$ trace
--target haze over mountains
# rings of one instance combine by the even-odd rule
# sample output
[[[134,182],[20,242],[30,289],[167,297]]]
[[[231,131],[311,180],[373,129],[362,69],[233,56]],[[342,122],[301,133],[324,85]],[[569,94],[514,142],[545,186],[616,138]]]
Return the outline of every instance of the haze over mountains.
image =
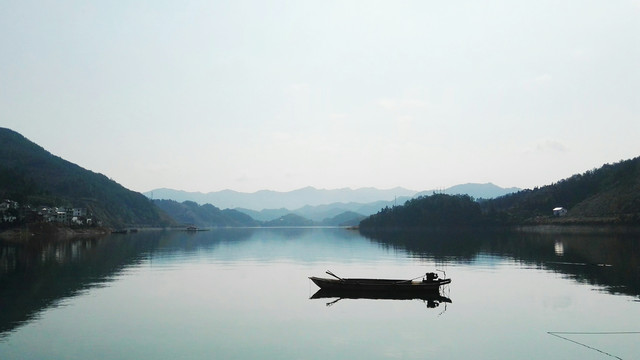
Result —
[[[163,189],[151,191],[146,194],[153,202],[142,194],[128,190],[107,177],[82,168],[50,153],[12,130],[0,128],[0,189],[0,199],[7,199],[20,204],[25,212],[36,212],[43,207],[85,208],[105,225],[110,227],[141,226],[167,227],[193,223],[199,226],[307,226],[311,225],[340,226],[358,225],[364,217],[380,212],[371,226],[428,226],[438,219],[441,225],[456,226],[459,204],[475,211],[471,216],[463,216],[465,221],[477,218],[474,224],[509,226],[527,224],[561,223],[572,224],[640,224],[640,157],[602,166],[544,186],[515,192],[515,188],[505,189],[492,184],[465,184],[443,189],[418,192],[401,188],[381,190],[371,188],[323,190],[308,187],[289,192],[261,191],[254,193],[241,193],[229,190],[205,194]],[[563,206],[568,211],[565,217],[554,219],[552,209]],[[459,194],[470,196],[446,196]],[[402,212],[407,216],[397,216]]]
[[[287,192],[280,192],[268,190],[263,190],[252,193],[246,193],[229,190],[205,193],[197,192],[190,192],[165,188],[157,189],[144,193],[148,197],[154,199],[168,199],[180,202],[185,201],[193,201],[202,205],[208,203],[221,208],[244,208],[254,210],[272,209],[279,208],[296,209],[307,205],[312,206],[341,202],[350,202],[367,203],[382,200],[392,200],[396,197],[403,197],[412,196],[417,192],[399,187],[393,189],[381,190],[373,188],[362,188],[353,190],[348,188],[328,190],[307,187]]]
[[[228,190],[207,193],[191,192],[169,189],[157,189],[144,193],[148,198],[173,200],[179,202],[192,201],[202,205],[210,204],[223,209],[227,208],[236,209],[260,221],[269,221],[291,213],[298,215],[311,220],[318,221],[333,217],[345,212],[351,212],[367,216],[375,213],[386,206],[400,205],[414,196],[430,195],[435,192],[447,194],[467,194],[475,198],[493,198],[518,191],[518,188],[502,188],[491,183],[481,184],[468,183],[454,186],[446,189],[425,191],[419,192],[399,187],[385,190],[370,188],[351,189],[347,188],[327,190],[308,187],[288,192],[280,192],[265,190],[252,193],[245,193]]]

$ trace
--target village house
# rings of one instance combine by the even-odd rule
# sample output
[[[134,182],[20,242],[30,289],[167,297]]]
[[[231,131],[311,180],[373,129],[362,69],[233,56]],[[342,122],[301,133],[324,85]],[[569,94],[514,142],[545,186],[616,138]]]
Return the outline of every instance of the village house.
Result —
[[[73,217],[86,217],[87,215],[87,209],[85,208],[74,208],[72,209],[73,213]]]
[[[557,207],[553,209],[553,215],[559,217],[565,216],[567,213],[567,209],[566,209],[563,207]]]
[[[56,221],[62,223],[69,225],[81,225],[90,224],[90,219],[87,219],[87,208],[58,208],[57,212]]]
[[[56,213],[56,222],[65,224],[68,222],[67,213],[68,212],[64,211],[58,210]]]
[[[54,222],[56,221],[57,215],[57,209],[55,208],[51,208],[46,206],[43,206],[39,207],[38,213],[41,217],[43,222],[48,222],[46,223]]]
[[[47,222],[51,223],[55,222],[67,225],[92,225],[93,220],[88,217],[88,212],[86,208],[72,208],[40,206],[32,208],[29,204],[21,206],[18,202],[10,200],[3,200],[0,204],[0,222],[14,222],[18,221],[31,223],[38,222]]]
[[[4,212],[9,210],[12,209],[16,209],[16,211],[19,207],[19,204],[16,202],[11,200],[5,199],[0,204],[0,212]]]
[[[19,205],[17,202],[11,200],[5,199],[0,204],[0,220],[3,222],[15,222],[17,219],[16,215]]]

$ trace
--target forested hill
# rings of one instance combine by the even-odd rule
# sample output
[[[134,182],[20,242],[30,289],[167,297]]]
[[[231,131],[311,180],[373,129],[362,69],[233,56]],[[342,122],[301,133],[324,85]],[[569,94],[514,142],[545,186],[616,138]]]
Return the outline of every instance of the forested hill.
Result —
[[[52,154],[10,129],[0,128],[0,198],[13,200],[23,204],[30,204],[35,206],[84,207],[106,226],[116,227],[130,225],[152,225],[157,226],[174,224],[172,220],[143,195],[129,190],[103,175],[85,169]]]
[[[241,227],[258,226],[261,224],[248,215],[236,210],[228,209],[222,210],[210,204],[206,204],[201,206],[192,201],[185,201],[181,203],[171,200],[153,200],[154,203],[182,225],[193,225],[201,227]]]
[[[395,229],[427,227],[446,228],[480,225],[485,221],[481,212],[480,205],[467,195],[457,195],[435,194],[430,196],[422,196],[409,200],[402,206],[387,207],[360,222],[360,229],[377,228]]]
[[[447,227],[540,224],[627,224],[640,225],[640,157],[605,165],[600,168],[585,172],[543,187],[524,190],[494,199],[477,202],[468,196],[460,195],[455,196],[440,194],[419,197],[408,201],[402,206],[384,209],[359,223],[361,229],[423,227]],[[553,211],[555,207],[562,207],[568,210],[566,216],[554,216]]]
[[[508,217],[503,219],[511,222],[534,221],[540,221],[539,217],[548,217],[552,209],[556,207],[565,207],[568,211],[567,216],[557,221],[568,222],[598,222],[621,223],[640,223],[640,157],[611,164],[606,164],[599,168],[587,171],[582,174],[578,174],[549,185],[531,190],[525,190],[498,198],[490,200],[483,204],[483,208],[490,214],[500,214]]]

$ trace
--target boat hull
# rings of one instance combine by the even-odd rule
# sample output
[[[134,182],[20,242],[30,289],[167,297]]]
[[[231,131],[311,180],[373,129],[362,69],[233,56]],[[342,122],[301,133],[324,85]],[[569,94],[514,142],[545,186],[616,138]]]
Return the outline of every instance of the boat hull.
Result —
[[[411,280],[379,279],[333,279],[313,277],[309,277],[316,285],[322,289],[333,290],[341,290],[396,293],[413,293],[438,291],[441,286],[451,283],[451,279],[440,279],[429,281],[412,282]]]

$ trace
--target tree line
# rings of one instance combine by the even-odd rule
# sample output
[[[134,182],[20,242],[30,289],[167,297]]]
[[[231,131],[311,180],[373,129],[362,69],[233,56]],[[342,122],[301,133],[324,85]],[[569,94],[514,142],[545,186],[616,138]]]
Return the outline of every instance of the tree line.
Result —
[[[404,205],[384,208],[360,223],[360,229],[386,228],[444,227],[448,228],[464,226],[504,226],[550,222],[633,224],[640,224],[640,157],[611,164],[606,164],[600,168],[587,171],[549,185],[520,191],[493,199],[481,199],[477,201],[467,195],[454,195],[436,194],[415,198],[407,201]],[[568,208],[568,216],[562,219],[554,218],[552,210],[556,207]]]

